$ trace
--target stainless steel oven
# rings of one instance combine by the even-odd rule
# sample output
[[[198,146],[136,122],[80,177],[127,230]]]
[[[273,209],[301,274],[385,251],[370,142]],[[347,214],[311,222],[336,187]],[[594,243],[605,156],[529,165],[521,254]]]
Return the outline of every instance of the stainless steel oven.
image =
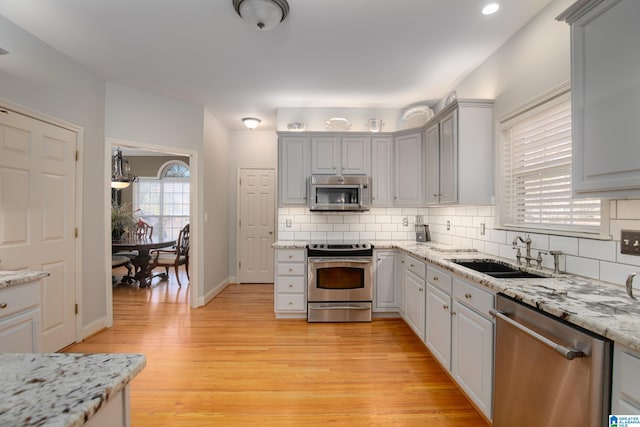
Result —
[[[366,322],[371,321],[373,289],[372,279],[373,271],[372,246],[366,243],[349,243],[331,244],[322,243],[309,245],[308,252],[308,322]]]

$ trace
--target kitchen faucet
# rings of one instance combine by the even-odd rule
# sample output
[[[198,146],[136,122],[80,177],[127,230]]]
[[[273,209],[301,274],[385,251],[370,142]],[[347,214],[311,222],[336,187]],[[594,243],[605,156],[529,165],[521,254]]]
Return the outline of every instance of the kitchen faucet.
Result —
[[[528,233],[525,240],[522,236],[518,235],[515,237],[512,243],[514,249],[518,248],[517,249],[516,256],[517,263],[520,264],[521,257],[526,260],[526,267],[531,267],[531,261],[536,259],[538,269],[542,269],[542,255],[548,253],[543,251],[538,251],[537,257],[532,257],[531,252],[531,247],[532,241]],[[521,251],[519,247],[517,247],[518,241],[523,242],[526,246],[526,255],[524,256],[521,255]]]

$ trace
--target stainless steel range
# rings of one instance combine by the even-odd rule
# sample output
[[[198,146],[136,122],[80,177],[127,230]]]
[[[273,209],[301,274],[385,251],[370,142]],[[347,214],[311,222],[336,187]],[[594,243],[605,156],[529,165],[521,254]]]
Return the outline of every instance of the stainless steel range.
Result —
[[[313,243],[308,246],[308,322],[370,322],[372,315],[373,281],[373,247],[368,243]]]

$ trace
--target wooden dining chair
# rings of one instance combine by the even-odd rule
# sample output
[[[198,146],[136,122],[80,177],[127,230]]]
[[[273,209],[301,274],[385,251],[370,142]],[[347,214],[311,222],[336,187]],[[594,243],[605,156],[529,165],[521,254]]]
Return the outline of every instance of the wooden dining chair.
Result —
[[[134,231],[134,236],[137,238],[152,238],[153,232],[153,226],[152,226],[141,219],[139,219],[133,231]]]
[[[189,223],[179,232],[175,247],[171,249],[162,249],[152,250],[150,253],[152,257],[152,269],[158,267],[164,267],[165,271],[164,275],[168,277],[170,267],[174,267],[178,285],[181,286],[179,271],[179,265],[185,265],[187,278],[190,280],[189,273],[189,250],[190,238]]]

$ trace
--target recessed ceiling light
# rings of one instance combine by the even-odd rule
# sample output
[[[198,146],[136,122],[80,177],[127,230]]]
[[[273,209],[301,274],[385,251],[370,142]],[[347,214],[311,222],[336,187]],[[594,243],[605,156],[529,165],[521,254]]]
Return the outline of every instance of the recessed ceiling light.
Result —
[[[496,3],[490,3],[483,7],[482,12],[485,15],[490,15],[498,11],[500,6]]]

